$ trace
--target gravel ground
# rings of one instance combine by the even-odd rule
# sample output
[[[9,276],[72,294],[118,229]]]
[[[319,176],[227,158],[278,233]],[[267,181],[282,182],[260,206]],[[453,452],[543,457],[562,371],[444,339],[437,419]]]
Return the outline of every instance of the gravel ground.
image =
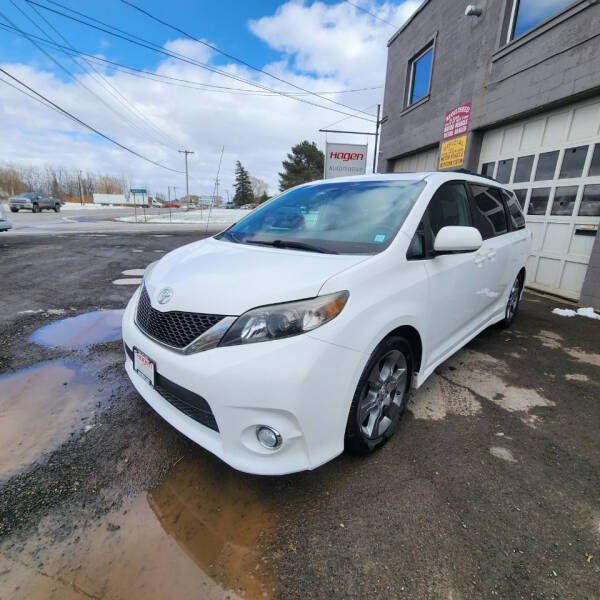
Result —
[[[0,297],[0,391],[7,377],[45,361],[68,360],[82,364],[99,397],[92,413],[74,423],[63,443],[0,484],[0,598],[266,598],[581,598],[600,599],[600,322],[582,317],[564,318],[550,312],[562,303],[527,293],[511,330],[488,329],[438,369],[414,398],[394,439],[373,456],[359,459],[345,455],[314,471],[276,479],[239,474],[175,432],[138,397],[123,372],[120,340],[77,350],[40,347],[27,340],[40,325],[94,310],[122,308],[134,288],[112,284],[124,270],[142,268],[166,251],[198,238],[197,233],[168,232],[168,238],[146,233],[3,237],[0,244],[3,293]]]

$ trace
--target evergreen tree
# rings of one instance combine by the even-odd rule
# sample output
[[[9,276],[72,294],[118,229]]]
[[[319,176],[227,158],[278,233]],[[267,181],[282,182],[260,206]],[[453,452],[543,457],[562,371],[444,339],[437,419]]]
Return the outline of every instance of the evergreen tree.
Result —
[[[237,207],[245,204],[252,203],[254,199],[250,177],[247,171],[239,161],[236,161],[235,180],[234,186],[235,190],[233,201]]]
[[[279,186],[281,191],[303,183],[323,178],[324,166],[324,155],[322,151],[318,149],[314,142],[308,142],[306,140],[292,147],[292,151],[287,156],[288,160],[282,161],[284,171],[279,173]]]

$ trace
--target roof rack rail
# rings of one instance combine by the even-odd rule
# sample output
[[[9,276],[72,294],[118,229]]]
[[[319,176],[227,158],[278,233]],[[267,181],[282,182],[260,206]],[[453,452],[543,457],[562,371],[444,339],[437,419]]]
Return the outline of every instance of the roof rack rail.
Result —
[[[468,169],[464,168],[459,168],[453,169],[450,171],[458,173],[468,174],[484,178],[499,183],[497,179],[496,179],[491,176],[485,174],[475,173]]]

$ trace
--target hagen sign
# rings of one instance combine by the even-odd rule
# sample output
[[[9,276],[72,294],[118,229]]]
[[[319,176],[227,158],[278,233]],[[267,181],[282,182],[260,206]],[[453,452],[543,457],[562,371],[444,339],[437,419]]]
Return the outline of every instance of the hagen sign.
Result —
[[[464,162],[465,150],[466,149],[467,135],[463,135],[463,136],[443,142],[441,146],[439,164],[439,169],[442,170],[462,166]]]
[[[447,112],[445,116],[443,132],[443,140],[448,139],[467,132],[469,124],[471,109],[471,102],[459,106]]]
[[[324,179],[339,177],[366,174],[367,145],[326,143],[324,174]]]

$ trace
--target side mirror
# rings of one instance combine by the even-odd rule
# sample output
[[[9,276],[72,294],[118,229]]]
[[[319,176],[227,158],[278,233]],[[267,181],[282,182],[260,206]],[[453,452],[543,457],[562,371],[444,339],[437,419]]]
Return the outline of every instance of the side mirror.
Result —
[[[438,253],[463,252],[470,252],[478,250],[481,246],[483,241],[479,230],[473,227],[465,226],[446,226],[441,228],[435,238],[434,245],[434,251]]]

